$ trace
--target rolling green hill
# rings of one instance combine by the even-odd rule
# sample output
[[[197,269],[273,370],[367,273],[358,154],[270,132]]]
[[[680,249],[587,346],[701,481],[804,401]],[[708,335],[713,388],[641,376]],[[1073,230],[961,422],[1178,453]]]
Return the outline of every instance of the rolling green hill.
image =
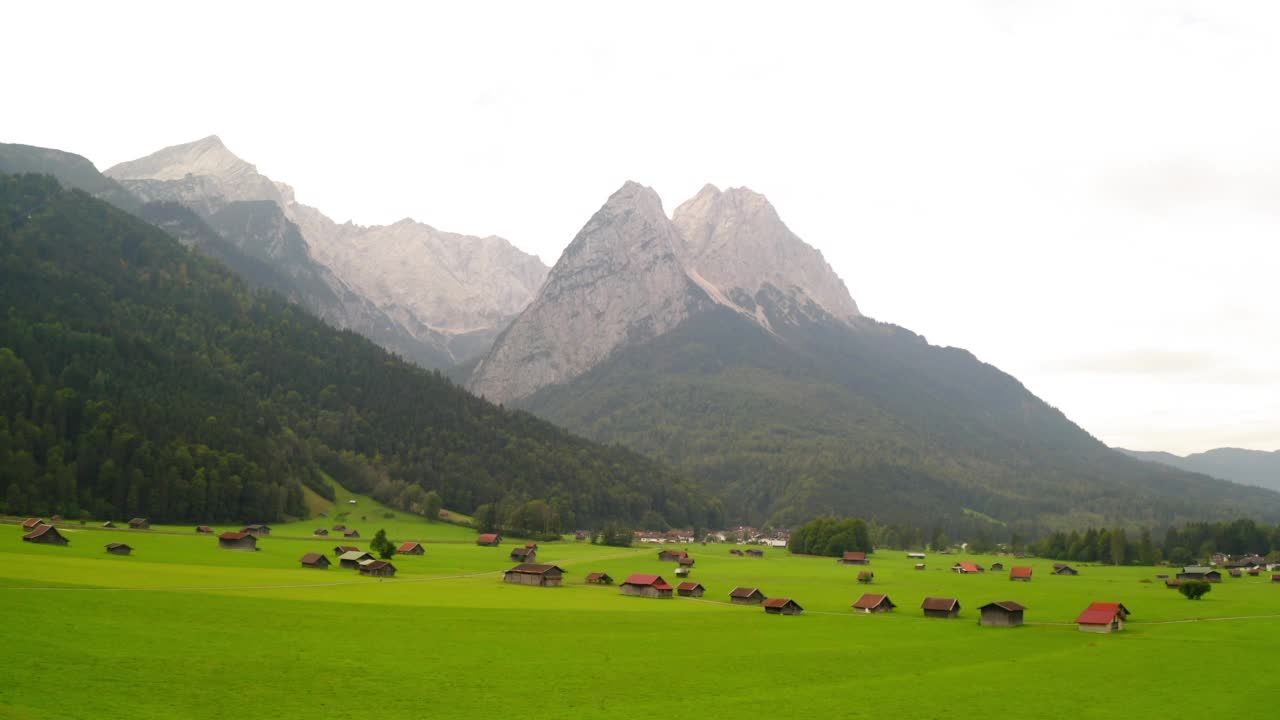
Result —
[[[547,515],[566,527],[612,519],[635,519],[653,511],[679,522],[714,523],[717,506],[679,474],[622,448],[598,446],[523,412],[509,411],[473,397],[440,376],[408,365],[354,333],[335,330],[272,293],[253,291],[225,266],[188,250],[164,232],[83,192],[63,189],[50,177],[5,175],[0,178],[0,493],[8,512],[121,517],[144,514],[156,520],[213,522],[274,519],[305,514],[302,486],[332,495],[321,473],[327,472],[354,491],[404,499],[410,508],[424,489],[436,491],[446,507],[466,513],[487,502],[509,506],[545,499]]]

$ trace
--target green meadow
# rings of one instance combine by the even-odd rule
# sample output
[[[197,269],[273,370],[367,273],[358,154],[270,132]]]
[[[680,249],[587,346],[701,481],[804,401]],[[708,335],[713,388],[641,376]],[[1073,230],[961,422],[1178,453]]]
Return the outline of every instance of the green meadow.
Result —
[[[251,714],[273,718],[624,717],[692,712],[710,718],[745,712],[782,717],[903,718],[1159,718],[1207,704],[1215,712],[1255,718],[1268,711],[1267,687],[1280,634],[1280,588],[1269,576],[1225,580],[1201,601],[1190,601],[1154,580],[1157,569],[1078,566],[1079,577],[1051,576],[1052,562],[1029,560],[1037,575],[1030,584],[1010,582],[1005,572],[960,576],[947,570],[959,558],[988,565],[997,558],[930,555],[922,572],[899,551],[880,551],[868,569],[769,549],[762,559],[734,557],[725,545],[692,546],[693,577],[709,589],[706,599],[652,600],[622,596],[616,587],[583,584],[587,572],[606,571],[618,580],[633,572],[661,573],[674,584],[674,564],[657,561],[656,547],[611,548],[570,541],[542,544],[538,561],[559,563],[568,573],[560,589],[503,584],[511,542],[494,549],[456,541],[475,537],[463,528],[401,516],[383,519],[377,505],[361,497],[356,516],[362,550],[380,526],[395,540],[425,540],[426,556],[397,556],[395,580],[367,579],[348,569],[304,570],[297,562],[304,552],[331,552],[340,539],[309,537],[318,520],[279,525],[255,553],[227,551],[189,527],[136,531],[67,526],[67,548],[21,543],[19,527],[0,524],[0,598],[9,646],[0,665],[0,718],[224,718]],[[1110,636],[1080,633],[1070,621],[1093,600],[1124,602],[1134,615],[1124,631]],[[807,609],[801,617],[768,616],[758,607],[729,606],[726,595],[736,585],[758,586],[770,597],[792,597]],[[1006,598],[1028,605],[1027,627],[998,629],[977,626],[979,605]],[[964,607],[958,620],[923,619],[918,606],[925,595],[957,596]],[[864,591],[887,593],[899,606],[895,613],[870,616],[852,613],[850,604]],[[125,541],[136,549],[130,558],[106,555],[104,543]],[[862,568],[876,572],[870,587],[855,582]]]

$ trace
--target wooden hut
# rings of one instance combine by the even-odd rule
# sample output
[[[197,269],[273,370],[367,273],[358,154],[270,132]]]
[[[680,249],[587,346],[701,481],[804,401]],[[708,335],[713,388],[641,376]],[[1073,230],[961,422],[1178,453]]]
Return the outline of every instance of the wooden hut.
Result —
[[[608,585],[614,582],[613,578],[606,573],[602,572],[592,572],[585,576],[585,582],[591,584],[603,584]]]
[[[198,534],[213,534],[213,530],[210,526],[204,525],[196,526],[195,531]]]
[[[251,524],[242,528],[241,532],[253,535],[257,537],[262,537],[269,536],[271,532],[271,528],[267,525],[263,524]]]
[[[1187,566],[1175,576],[1180,580],[1201,580],[1213,583],[1221,582],[1222,577],[1220,572],[1209,567],[1203,566]]]
[[[332,528],[333,531],[338,532],[343,532],[348,528],[343,524],[335,524]]]
[[[896,606],[887,595],[881,594],[874,594],[868,593],[861,596],[852,606],[855,611],[866,613],[879,613],[892,611]]]
[[[577,531],[574,536],[575,542],[581,542],[586,540],[589,538],[589,534],[584,531]]]
[[[375,559],[373,555],[367,552],[356,550],[352,550],[343,553],[339,557],[339,563],[340,567],[348,569],[359,569],[361,563]]]
[[[865,565],[869,564],[867,557],[865,552],[844,552],[837,562],[844,565]]]
[[[1237,578],[1243,577],[1243,573],[1242,569],[1238,568],[1232,568],[1228,570],[1230,577]]]
[[[1015,601],[1001,601],[986,604],[979,609],[981,614],[979,625],[993,627],[1011,627],[1023,625],[1023,615],[1026,608]]]
[[[870,571],[862,571],[858,573],[857,582],[861,584],[869,584],[873,582],[874,578],[874,572]]]
[[[425,549],[420,542],[409,541],[401,544],[397,549],[397,554],[404,555],[415,555],[420,556],[425,554]]]
[[[1062,563],[1055,563],[1053,572],[1055,575],[1070,576],[1074,576],[1078,575],[1078,571],[1070,566]]]
[[[1280,583],[1280,574],[1273,574],[1271,578],[1271,582],[1274,583]]]
[[[680,558],[677,562],[680,567],[688,568],[692,568],[695,564],[695,560],[687,555],[684,557]]]
[[[300,562],[302,567],[314,569],[328,569],[332,563],[327,556],[322,553],[311,552],[303,555]]]
[[[106,552],[110,554],[127,556],[131,554],[132,548],[128,544],[117,542],[109,543],[105,546]]]
[[[28,518],[22,522],[21,527],[28,532],[42,525],[47,524],[43,519],[37,518]]]
[[[756,549],[748,549],[744,552],[747,557],[762,558],[764,557],[764,551]]]
[[[690,568],[684,566],[680,566],[675,569],[675,576],[682,578],[686,578],[690,576],[691,572]]]
[[[687,557],[687,552],[672,550],[660,550],[658,553],[658,560],[662,562],[677,562]]]
[[[730,549],[729,552],[732,555],[741,557],[743,555],[743,551],[735,548],[736,549]]]
[[[359,551],[359,548],[355,546],[345,545],[338,545],[333,548],[333,553],[335,557],[339,557],[346,552]]]
[[[220,549],[247,551],[256,551],[257,537],[245,533],[235,532],[225,532],[218,535],[218,543]]]
[[[923,560],[926,558],[926,554],[922,552],[908,552],[906,556],[909,559],[914,559]]]
[[[512,561],[526,563],[532,563],[536,561],[537,551],[535,548],[522,547],[524,548],[513,548],[510,553],[509,557]]]
[[[1014,566],[1010,571],[1009,577],[1010,581],[1018,581],[1029,582],[1032,580],[1033,568],[1028,566]]]
[[[313,535],[318,536],[324,537],[329,535],[329,531],[324,528],[318,528],[314,530]]]
[[[676,589],[678,595],[686,597],[703,597],[705,593],[705,587],[699,583],[693,582],[683,582],[678,585]]]
[[[793,600],[789,598],[769,598],[762,603],[766,614],[787,615],[798,615],[803,612],[803,608]]]
[[[543,587],[561,586],[564,570],[556,565],[550,564],[522,563],[504,572],[504,582],[508,583],[521,584]]]
[[[370,560],[359,565],[359,574],[366,576],[379,577],[393,577],[396,573],[396,569],[394,565],[388,561],[384,560]]]
[[[1107,633],[1123,630],[1124,623],[1129,615],[1129,611],[1120,603],[1106,603],[1094,602],[1076,619],[1079,630],[1087,632]]]
[[[1174,589],[1178,588],[1182,584],[1182,580],[1167,578],[1164,581],[1166,588],[1170,589]]]
[[[27,542],[64,546],[69,544],[69,540],[64,536],[52,525],[37,525],[34,529],[22,536],[22,541]]]
[[[966,562],[958,562],[950,568],[952,571],[959,574],[972,574],[984,572],[984,568],[971,562],[964,561]]]
[[[1002,562],[996,562],[991,564],[990,569],[994,571],[1003,571],[1004,567]]]
[[[622,594],[642,597],[662,599],[672,599],[673,588],[660,575],[646,574],[632,574],[619,586]]]
[[[343,532],[344,538],[348,538],[357,539],[361,537],[359,531],[354,529],[349,529]]]
[[[768,598],[758,588],[742,587],[736,587],[729,595],[732,604],[747,605],[757,605],[762,603]]]
[[[111,521],[107,521],[103,523],[101,527],[105,529],[113,529],[117,526]]]
[[[502,539],[501,536],[495,533],[485,533],[478,536],[476,541],[476,545],[495,547],[501,544]]]
[[[917,563],[913,566],[915,570],[922,571],[926,569],[926,564],[924,563]]]
[[[150,524],[148,519],[144,518],[133,518],[127,523],[131,529],[142,530],[150,529]]]
[[[961,607],[957,599],[953,598],[944,598],[926,597],[921,606],[923,610],[925,617],[951,619],[957,618]]]

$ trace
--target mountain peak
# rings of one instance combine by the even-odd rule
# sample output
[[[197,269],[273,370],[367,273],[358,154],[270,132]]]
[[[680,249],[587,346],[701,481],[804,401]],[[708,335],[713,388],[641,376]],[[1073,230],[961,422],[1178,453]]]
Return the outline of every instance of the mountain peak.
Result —
[[[118,164],[103,173],[119,180],[178,180],[189,176],[211,176],[223,180],[239,179],[251,175],[257,175],[256,167],[246,162],[231,152],[217,135],[211,135],[195,141],[167,147],[140,159]]]

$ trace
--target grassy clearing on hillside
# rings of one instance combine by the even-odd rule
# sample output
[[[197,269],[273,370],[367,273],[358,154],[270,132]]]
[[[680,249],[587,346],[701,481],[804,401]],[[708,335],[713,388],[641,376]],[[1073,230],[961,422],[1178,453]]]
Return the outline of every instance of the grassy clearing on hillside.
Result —
[[[674,564],[656,561],[656,548],[618,549],[571,542],[542,544],[539,560],[560,563],[569,571],[565,587],[544,589],[502,584],[511,543],[495,549],[452,543],[430,544],[424,557],[396,557],[400,573],[394,582],[358,577],[354,570],[301,570],[297,557],[336,543],[265,538],[258,554],[218,550],[212,538],[151,533],[69,531],[73,545],[63,548],[21,544],[17,528],[0,528],[0,607],[34,652],[11,650],[0,663],[0,717],[92,717],[121,713],[133,718],[219,718],[270,711],[272,717],[610,717],[693,711],[711,718],[771,709],[779,717],[928,718],[1163,716],[1184,709],[1186,679],[1204,686],[1255,686],[1268,682],[1271,652],[1280,637],[1280,618],[1164,624],[1181,619],[1280,614],[1280,588],[1265,577],[1226,580],[1196,603],[1153,581],[1156,569],[1081,566],[1079,577],[1049,576],[1050,562],[1030,561],[1038,575],[1031,584],[1011,583],[1004,572],[962,577],[945,570],[956,558],[929,557],[927,571],[916,571],[902,553],[883,551],[873,557],[874,585],[857,585],[858,567],[768,550],[764,559],[731,557],[726,546],[692,547],[693,577],[710,589],[706,601],[624,598],[616,587],[583,585],[585,573],[603,569],[619,580],[632,572],[659,572],[674,581]],[[978,605],[1006,598],[1026,603],[1028,622],[1069,623],[1090,600],[1122,601],[1134,612],[1132,625],[1118,635],[1091,636],[1059,623],[1001,630],[977,627]],[[798,600],[808,611],[801,617],[767,617],[760,608],[728,606],[724,596],[739,583]],[[1267,707],[1264,693],[1215,694],[1214,712],[1256,717]],[[955,595],[965,607],[959,620],[925,620],[917,607],[924,595]],[[848,607],[863,591],[886,592],[900,605],[893,615],[857,616]],[[101,545],[123,537],[137,548],[133,557],[107,556]]]

